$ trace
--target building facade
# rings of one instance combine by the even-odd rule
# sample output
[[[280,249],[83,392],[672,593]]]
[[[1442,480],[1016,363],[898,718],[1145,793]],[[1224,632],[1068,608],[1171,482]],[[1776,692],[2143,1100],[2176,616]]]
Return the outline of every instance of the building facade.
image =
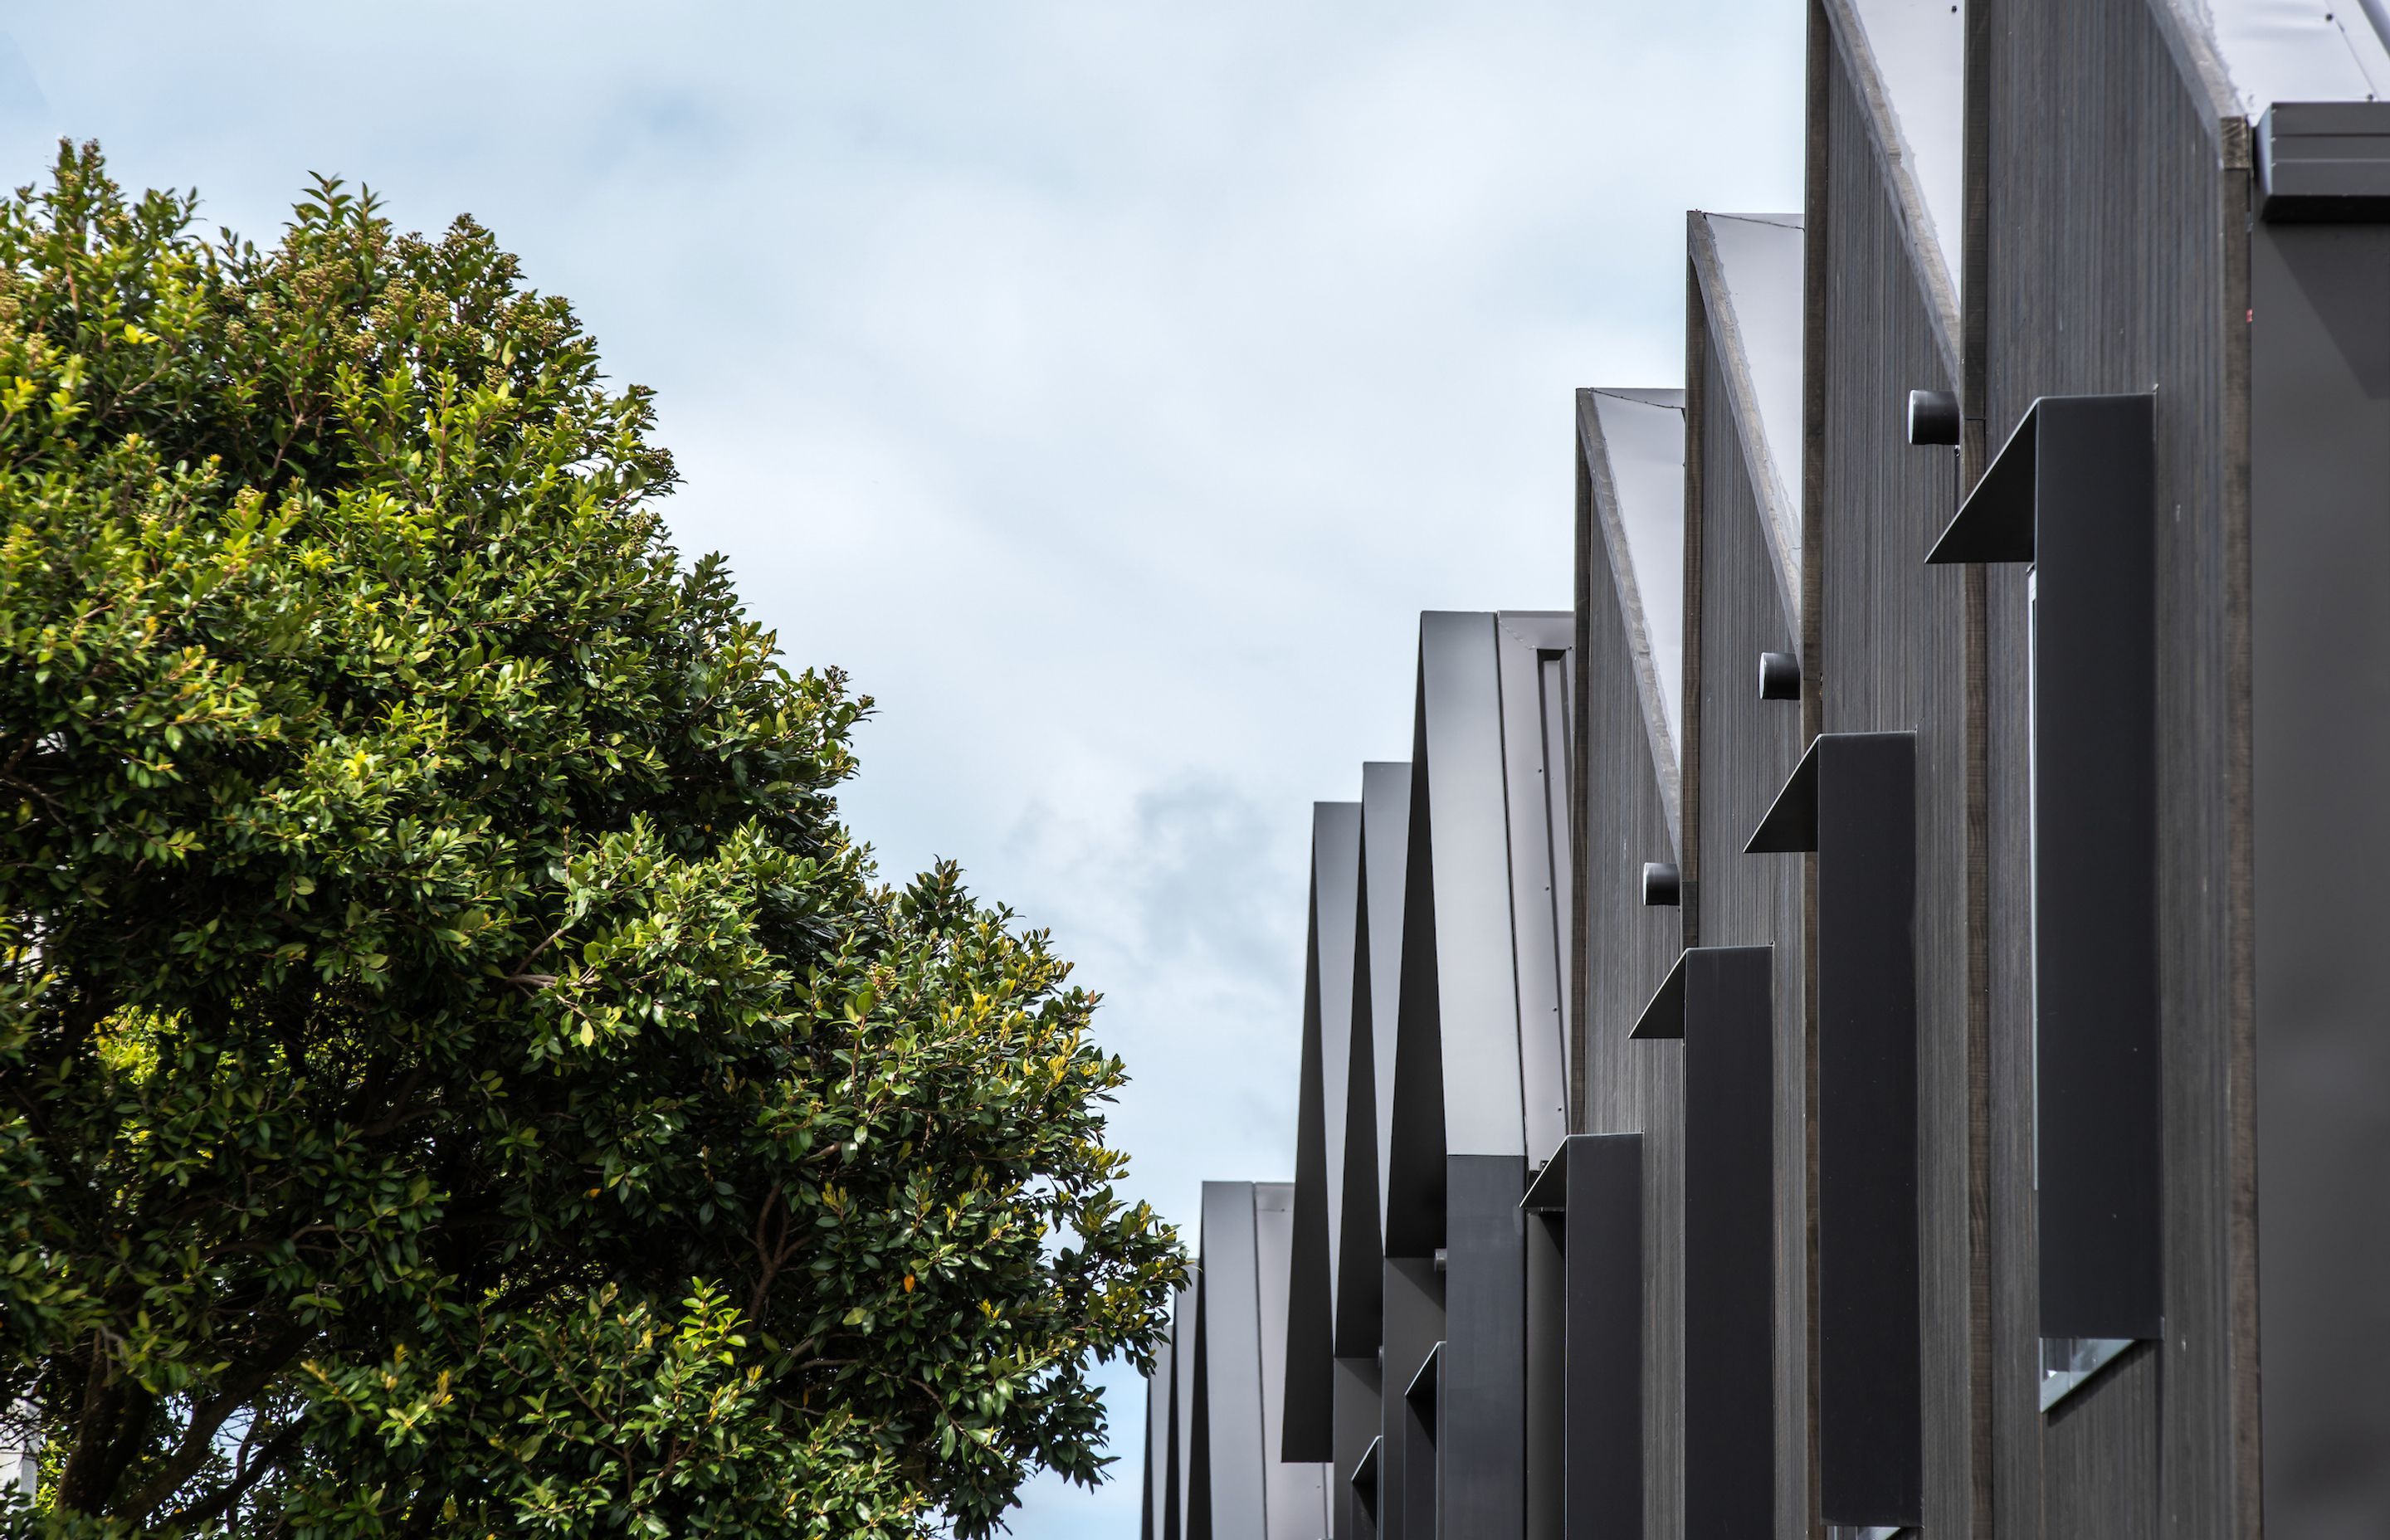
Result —
[[[1207,1188],[1202,1282],[1181,1304],[1148,1410],[1148,1540],[1242,1534],[1400,1540],[1740,1540],[1751,1536],[2390,1536],[2390,977],[2373,966],[2390,908],[2390,7],[2204,0],[1810,0],[1803,209],[1688,217],[1684,379],[1578,392],[1575,612],[1423,615],[1411,762],[1364,766],[1356,802],[1317,806],[1297,1156],[1282,1247],[1217,1242]],[[1206,1452],[1228,1392],[1203,1382],[1207,1293],[1225,1263],[1241,1311],[1279,1309],[1278,1360],[1236,1392],[1235,1418],[1276,1441],[1236,1477]]]

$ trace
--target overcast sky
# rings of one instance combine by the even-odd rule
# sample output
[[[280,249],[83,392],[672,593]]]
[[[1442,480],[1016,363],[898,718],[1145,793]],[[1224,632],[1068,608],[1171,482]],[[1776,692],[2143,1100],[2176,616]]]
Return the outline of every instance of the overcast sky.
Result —
[[[652,385],[687,483],[666,507],[683,551],[720,550],[794,664],[839,663],[880,703],[843,809],[893,875],[945,855],[1056,938],[1106,999],[1099,1032],[1137,1077],[1111,1119],[1139,1193],[1192,1233],[1201,1179],[1291,1176],[1309,804],[1357,796],[1361,760],[1407,756],[1420,609],[1565,608],[1571,596],[1572,388],[1680,383],[1684,211],[1797,209],[1803,7],[1792,0],[1472,4],[868,3],[749,5],[0,2],[0,151],[10,186],[37,178],[58,135],[99,138],[122,183],[199,188],[205,219],[270,239],[311,171],[371,184],[404,227],[434,231],[469,211],[522,257],[531,283],[572,299],[619,379]],[[1115,1377],[1116,1482],[1095,1495],[1041,1482],[1014,1528],[1055,1540],[1135,1534],[1141,1397]]]

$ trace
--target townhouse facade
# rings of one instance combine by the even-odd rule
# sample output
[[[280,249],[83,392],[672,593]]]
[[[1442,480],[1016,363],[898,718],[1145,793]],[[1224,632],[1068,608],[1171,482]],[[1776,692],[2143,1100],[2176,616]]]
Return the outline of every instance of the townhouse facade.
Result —
[[[1810,0],[1801,210],[1688,217],[1684,379],[1577,392],[1574,612],[1422,615],[1411,761],[1362,766],[1356,801],[1317,806],[1295,1173],[1279,1242],[1218,1241],[1207,1187],[1201,1280],[1183,1297],[1149,1405],[1147,1540],[1740,1540],[1743,1537],[2390,1535],[2390,978],[2376,963],[2390,903],[2390,9],[2213,0]],[[1274,1349],[1214,1359],[1215,1321],[1275,1316]],[[1262,1233],[1251,1195],[1220,1233]]]

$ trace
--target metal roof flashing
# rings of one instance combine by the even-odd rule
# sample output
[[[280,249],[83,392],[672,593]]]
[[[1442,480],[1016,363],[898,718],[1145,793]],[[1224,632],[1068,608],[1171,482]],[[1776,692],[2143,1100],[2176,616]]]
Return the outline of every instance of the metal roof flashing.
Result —
[[[1859,90],[1879,119],[1890,179],[1915,196],[1914,218],[1923,224],[1921,261],[1937,257],[1942,271],[1929,279],[1938,308],[1948,308],[1943,324],[1955,333],[1964,216],[1963,130],[1964,21],[1960,7],[1947,0],[1832,0],[1828,8],[1844,38],[1846,54],[1866,76]]]
[[[1631,391],[1596,388],[1584,392],[1589,414],[1579,426],[1622,612],[1625,614],[1637,660],[1638,689],[1645,695],[1655,761],[1674,818],[1678,743],[1682,736],[1684,498],[1684,391]]]
[[[1799,214],[1695,212],[1692,253],[1713,327],[1725,355],[1722,361],[1754,493],[1769,514],[1767,522],[1788,619],[1798,614],[1801,549],[1802,383],[1805,237]]]

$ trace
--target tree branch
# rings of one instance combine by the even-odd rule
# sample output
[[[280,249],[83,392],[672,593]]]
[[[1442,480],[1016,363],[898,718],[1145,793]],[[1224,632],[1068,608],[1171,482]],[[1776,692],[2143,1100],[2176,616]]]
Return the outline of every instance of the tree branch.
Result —
[[[154,1476],[124,1499],[122,1510],[127,1517],[145,1518],[203,1466],[212,1452],[214,1434],[233,1413],[250,1403],[315,1334],[311,1328],[289,1325],[254,1357],[237,1366],[225,1376],[214,1397],[194,1408],[178,1447]]]
[[[169,1529],[195,1525],[225,1516],[251,1489],[295,1449],[304,1422],[295,1418],[255,1452],[254,1463],[247,1464],[223,1489],[171,1515],[162,1527]]]

